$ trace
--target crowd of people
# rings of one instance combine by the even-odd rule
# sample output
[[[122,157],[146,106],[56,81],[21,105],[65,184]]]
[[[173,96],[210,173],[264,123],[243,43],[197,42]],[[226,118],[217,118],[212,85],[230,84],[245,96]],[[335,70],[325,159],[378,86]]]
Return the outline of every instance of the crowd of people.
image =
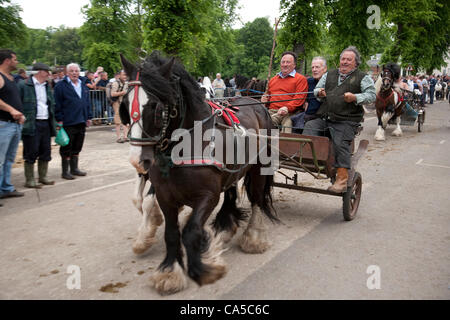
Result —
[[[421,96],[424,103],[433,104],[435,100],[439,100],[448,99],[449,90],[448,89],[448,85],[450,81],[450,77],[447,75],[443,76],[427,75],[409,75],[402,78],[402,82],[407,84],[409,91],[413,91],[418,90]]]
[[[109,80],[106,72],[100,66],[95,73],[88,71],[84,77],[80,75],[80,66],[75,63],[71,63],[64,68],[53,70],[47,65],[43,63],[35,63],[29,76],[24,69],[20,69],[17,73],[13,74],[19,63],[16,53],[9,49],[0,49],[0,199],[25,196],[23,192],[19,192],[11,182],[11,170],[15,160],[20,140],[22,139],[25,182],[24,186],[28,188],[41,188],[45,185],[52,185],[56,183],[47,177],[49,163],[52,159],[51,148],[51,137],[55,137],[60,130],[64,129],[69,139],[69,144],[59,147],[59,152],[61,159],[61,178],[69,180],[73,180],[77,176],[84,176],[88,174],[79,168],[79,157],[82,150],[85,138],[86,128],[92,125],[92,119],[102,117],[97,113],[102,112],[109,86],[110,101],[107,106],[112,107],[109,115],[116,127],[117,143],[123,143],[128,141],[128,128],[120,123],[119,106],[127,90],[127,76],[124,71],[117,72],[114,78]],[[92,95],[93,91],[103,92],[104,98]],[[35,178],[35,165],[37,161],[38,179]]]

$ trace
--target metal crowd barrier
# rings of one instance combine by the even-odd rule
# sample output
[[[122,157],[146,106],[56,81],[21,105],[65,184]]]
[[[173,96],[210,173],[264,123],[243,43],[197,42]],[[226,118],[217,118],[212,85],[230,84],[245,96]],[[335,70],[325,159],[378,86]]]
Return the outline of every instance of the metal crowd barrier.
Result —
[[[93,117],[92,119],[94,125],[108,124],[112,124],[113,120],[114,112],[112,107],[107,100],[105,91],[101,90],[90,90],[89,94],[91,105],[91,109]]]

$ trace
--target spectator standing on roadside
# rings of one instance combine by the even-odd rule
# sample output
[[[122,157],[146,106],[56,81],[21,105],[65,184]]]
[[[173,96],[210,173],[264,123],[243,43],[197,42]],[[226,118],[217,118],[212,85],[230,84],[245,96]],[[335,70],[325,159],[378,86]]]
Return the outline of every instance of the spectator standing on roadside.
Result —
[[[21,136],[22,126],[25,121],[25,117],[23,114],[23,108],[18,88],[11,73],[12,71],[16,70],[18,62],[15,51],[7,49],[0,49],[0,138],[0,198],[19,197],[25,196],[23,192],[18,192],[11,183],[11,169],[15,160],[17,149]]]
[[[420,78],[420,79],[422,86],[423,90],[422,99],[422,103],[424,103],[426,102],[429,88],[428,81],[427,81],[425,76],[422,75]]]
[[[95,80],[100,77],[100,73],[104,71],[103,67],[99,66],[98,65],[96,72],[94,74],[94,78]]]
[[[212,86],[214,90],[215,97],[218,98],[223,98],[224,96],[224,92],[226,88],[224,81],[221,78],[221,74],[219,73],[216,74],[216,79],[213,81]]]
[[[123,143],[129,141],[128,136],[128,127],[122,124],[119,113],[119,107],[123,99],[123,96],[127,93],[128,87],[127,81],[127,77],[126,73],[122,70],[119,74],[119,80],[112,83],[111,92],[111,97],[113,101],[114,118],[114,122],[116,131],[117,138],[116,143]],[[121,127],[123,130],[123,138],[121,135]]]
[[[38,159],[38,167],[39,183],[46,185],[53,185],[54,181],[48,180],[47,176],[48,168],[48,164],[51,159],[51,136],[56,136],[56,122],[54,116],[54,99],[48,79],[50,74],[50,68],[46,65],[42,63],[36,63],[33,67],[34,74],[27,80],[19,83],[19,90],[24,112],[27,118],[23,126],[22,132],[23,146],[24,172],[26,180],[25,187],[32,188],[39,188],[42,186],[36,183],[34,175],[34,164]]]
[[[108,103],[106,97],[106,86],[107,86],[109,82],[108,77],[108,73],[106,72],[101,72],[99,78],[96,79],[95,83],[96,89],[101,90],[97,92],[97,101],[95,107],[94,117],[99,119],[94,121],[94,124],[101,124],[101,120],[100,120],[103,116],[103,110],[106,110],[107,108]]]
[[[120,77],[120,72],[121,71],[117,72],[113,75],[115,76],[108,81],[110,82],[119,81]]]
[[[58,125],[63,127],[67,133],[70,140],[68,145],[60,148],[60,153],[62,160],[62,178],[69,180],[74,179],[73,175],[81,176],[85,176],[86,172],[81,171],[78,167],[79,155],[82,149],[84,141],[86,128],[91,125],[92,114],[90,105],[89,94],[89,90],[79,77],[80,73],[80,68],[78,64],[72,63],[67,66],[67,76],[57,84],[54,91],[55,99],[55,117]]]
[[[19,69],[17,74],[14,75],[14,80],[16,83],[20,83],[19,82],[27,79],[28,77],[25,70],[23,69]]]
[[[432,74],[431,76],[430,74],[429,85],[429,93],[430,97],[429,104],[433,104],[434,100],[434,96],[435,88],[437,81]]]

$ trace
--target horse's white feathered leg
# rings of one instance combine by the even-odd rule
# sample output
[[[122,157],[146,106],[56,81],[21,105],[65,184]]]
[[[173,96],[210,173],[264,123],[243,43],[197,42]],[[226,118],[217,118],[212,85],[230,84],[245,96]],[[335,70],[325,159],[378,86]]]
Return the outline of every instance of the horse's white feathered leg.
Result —
[[[172,270],[158,270],[151,276],[150,281],[153,286],[159,294],[163,295],[167,295],[175,293],[184,290],[188,285],[188,281],[184,271],[180,265],[177,260],[173,266]]]
[[[400,125],[401,120],[400,115],[398,118],[397,116],[396,123],[396,128],[392,133],[393,136],[397,136],[398,137],[402,135],[402,131]]]
[[[199,281],[202,285],[207,284],[213,283],[224,276],[227,271],[226,265],[221,255],[225,250],[223,246],[222,236],[220,234],[216,235],[214,233],[209,227],[204,227],[205,231],[208,235],[209,241],[209,245],[207,250],[201,254],[201,259],[202,263],[206,266],[207,271],[202,274]]]
[[[387,127],[388,121],[392,118],[393,114],[392,112],[383,112],[382,117],[381,115],[382,127],[385,129]]]
[[[143,211],[143,219],[141,224],[138,230],[138,234],[136,239],[133,245],[133,251],[137,254],[142,254],[152,246],[156,241],[156,233],[158,228],[163,222],[163,216],[156,198],[155,194],[149,194],[144,198],[142,207]]]
[[[243,251],[247,253],[263,253],[270,247],[270,243],[266,240],[266,229],[263,214],[260,207],[255,204],[252,208],[252,214],[248,224],[247,228],[244,232],[240,240],[240,246]]]
[[[134,195],[133,196],[132,201],[135,207],[142,213],[142,212],[143,192],[145,187],[146,181],[145,177],[143,176],[139,177],[138,175],[135,185]]]
[[[374,137],[376,141],[384,141],[385,139],[385,130],[381,127],[383,126],[379,125]]]

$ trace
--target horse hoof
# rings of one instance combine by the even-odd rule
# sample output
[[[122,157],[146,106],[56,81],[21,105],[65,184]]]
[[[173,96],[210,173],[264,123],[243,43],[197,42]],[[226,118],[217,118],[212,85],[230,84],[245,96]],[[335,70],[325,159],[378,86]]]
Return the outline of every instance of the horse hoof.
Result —
[[[188,284],[187,279],[181,266],[177,263],[174,264],[172,271],[162,271],[158,270],[151,276],[150,281],[153,286],[157,292],[161,295],[169,295],[184,290]]]
[[[391,135],[398,137],[402,136],[402,132],[395,131],[391,133],[393,134]]]
[[[378,141],[385,141],[385,137],[377,137],[376,135],[375,140]]]
[[[137,255],[140,255],[144,253],[150,248],[151,248],[156,241],[156,238],[154,237],[150,238],[145,239],[145,241],[136,240],[134,243],[132,248],[134,253]]]
[[[223,248],[223,239],[221,234],[214,236],[213,231],[209,228],[204,229],[209,235],[210,242],[208,250],[201,255],[201,261],[204,267],[203,272],[193,279],[200,285],[211,284],[223,277],[227,273],[226,265],[221,255],[225,251]]]
[[[268,241],[264,240],[259,231],[254,230],[250,232],[246,231],[242,236],[240,240],[240,248],[246,253],[255,254],[259,254],[264,252],[270,247],[270,243]]]

